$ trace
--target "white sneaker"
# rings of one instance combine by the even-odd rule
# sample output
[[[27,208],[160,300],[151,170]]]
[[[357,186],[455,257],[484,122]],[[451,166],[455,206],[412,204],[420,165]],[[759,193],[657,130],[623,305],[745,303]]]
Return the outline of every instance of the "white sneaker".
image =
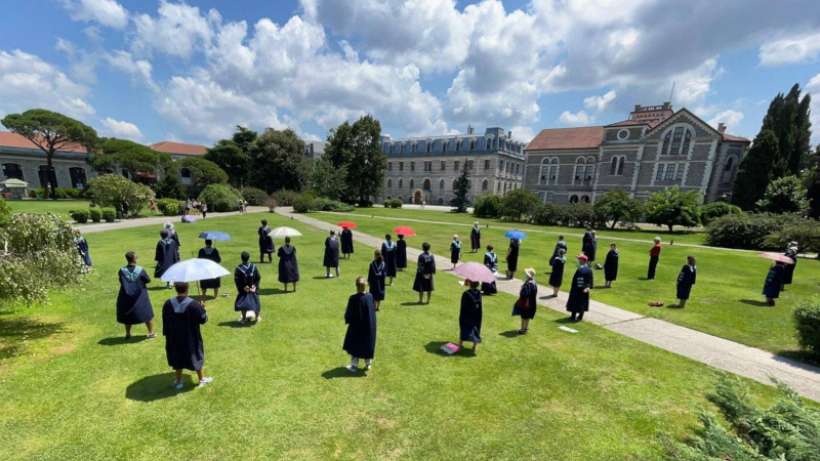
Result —
[[[368,370],[371,370],[373,365],[372,362],[368,362],[366,365],[366,369]]]
[[[184,386],[182,382],[180,381],[181,382],[177,382],[174,384],[174,388],[177,390],[179,390],[183,389]]]
[[[203,377],[199,382],[198,387],[203,387],[212,382],[214,378],[212,377]]]
[[[351,365],[349,365],[345,367],[349,372],[353,373],[357,373],[358,371],[358,367]]]

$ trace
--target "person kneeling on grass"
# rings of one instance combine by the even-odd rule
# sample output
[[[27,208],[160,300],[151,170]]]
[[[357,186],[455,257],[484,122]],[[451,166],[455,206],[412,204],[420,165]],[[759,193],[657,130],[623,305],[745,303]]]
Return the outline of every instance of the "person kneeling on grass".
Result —
[[[526,279],[520,290],[519,298],[515,303],[512,312],[512,316],[521,316],[521,327],[518,332],[520,334],[526,334],[528,330],[529,321],[535,317],[537,306],[537,285],[534,279],[536,271],[532,268],[525,269]]]
[[[234,275],[235,284],[237,289],[237,297],[235,301],[235,311],[240,311],[241,315],[240,322],[245,323],[248,311],[253,311],[256,323],[261,320],[260,311],[261,307],[258,292],[261,276],[256,266],[248,261],[250,257],[249,253],[243,251],[241,254],[242,263],[236,268]]]
[[[367,280],[360,275],[356,280],[356,293],[350,296],[347,305],[345,315],[345,321],[348,326],[343,345],[343,349],[351,356],[351,362],[346,368],[352,373],[358,372],[359,359],[365,359],[366,368],[371,370],[375,349],[377,328],[376,307],[372,294],[366,293],[367,287]]]
[[[477,345],[481,342],[481,327],[483,314],[482,303],[482,295],[478,288],[480,283],[466,279],[463,284],[469,288],[462,293],[459,320],[460,333],[459,348],[463,348],[463,341],[469,341],[473,343],[473,352],[475,353],[477,349]]]
[[[197,372],[200,387],[212,382],[213,378],[205,376],[203,367],[205,358],[203,341],[200,329],[200,325],[207,322],[207,315],[204,305],[188,296],[188,284],[180,282],[174,284],[177,295],[165,302],[162,313],[163,317],[163,332],[166,342],[166,354],[168,365],[175,370],[175,389],[182,389],[182,374],[183,368]]]

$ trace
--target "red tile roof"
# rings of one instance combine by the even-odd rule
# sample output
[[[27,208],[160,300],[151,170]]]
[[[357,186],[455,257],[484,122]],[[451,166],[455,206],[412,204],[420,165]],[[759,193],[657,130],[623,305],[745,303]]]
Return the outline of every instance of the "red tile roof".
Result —
[[[731,141],[738,142],[751,143],[751,141],[747,138],[724,133],[722,133],[722,140],[725,141]]]
[[[573,149],[597,148],[602,143],[604,132],[604,127],[600,126],[548,129],[543,129],[528,145],[525,150]]]
[[[205,154],[208,148],[202,145],[190,144],[168,141],[162,141],[149,146],[154,150],[174,155],[193,155],[200,156]]]
[[[5,147],[40,150],[36,145],[23,136],[13,132],[0,131],[0,147]],[[86,153],[87,151],[85,147],[77,144],[69,144],[60,149],[61,152],[69,152]]]
[[[656,126],[660,123],[666,119],[650,119],[638,120],[628,119],[608,125],[606,127],[634,126],[646,125],[652,128]]]

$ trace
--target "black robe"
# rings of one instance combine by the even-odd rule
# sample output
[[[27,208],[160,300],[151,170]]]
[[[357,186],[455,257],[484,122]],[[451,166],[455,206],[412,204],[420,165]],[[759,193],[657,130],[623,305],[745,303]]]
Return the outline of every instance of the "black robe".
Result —
[[[471,250],[476,251],[481,248],[481,240],[480,242],[481,237],[480,230],[476,227],[472,227],[470,236],[471,246]]]
[[[340,234],[341,248],[341,252],[345,255],[354,253],[353,236],[352,232],[348,229],[343,229]]]
[[[597,244],[591,232],[585,232],[583,236],[582,243],[582,253],[586,255],[589,259],[590,263],[594,261],[595,259],[596,248]]]
[[[417,270],[414,281],[413,290],[420,293],[425,292],[430,292],[434,291],[434,275],[436,271],[434,256],[426,252],[419,255],[417,262]]]
[[[198,258],[204,259],[208,259],[217,263],[221,263],[221,257],[218,249],[211,247],[212,248],[204,247],[199,250],[198,254]],[[212,289],[221,287],[221,278],[216,278],[215,279],[201,280],[201,289]]]
[[[783,280],[785,272],[785,266],[776,263],[768,272],[764,283],[763,294],[768,298],[775,299],[779,297],[779,294],[783,287]]]
[[[527,280],[522,286],[520,290],[519,297],[513,307],[512,314],[514,316],[520,316],[524,319],[533,319],[537,310],[537,284],[531,280]],[[523,310],[520,306],[523,299],[526,299],[527,308]]]
[[[552,287],[559,288],[562,284],[564,271],[566,262],[566,258],[555,256],[557,257],[553,258],[551,264],[552,268],[548,284]]]
[[[498,260],[497,255],[493,252],[487,252],[484,256],[483,264],[495,274],[497,272]],[[481,289],[484,294],[496,294],[497,292],[496,282],[494,281],[490,283],[481,283]]]
[[[684,265],[681,270],[678,276],[676,289],[677,295],[677,299],[684,300],[688,300],[691,292],[691,288],[696,282],[696,266]]]
[[[174,297],[165,302],[163,306],[163,332],[166,342],[165,346],[168,365],[174,369],[200,370],[203,366],[205,357],[203,341],[199,325],[206,323],[208,318],[204,307],[197,301],[189,297]]]
[[[258,229],[258,242],[260,254],[271,254],[275,251],[273,238],[268,234],[272,229],[268,226],[260,226]]]
[[[165,239],[161,239],[157,244],[155,252],[155,258],[156,263],[155,272],[155,277],[160,278],[168,268],[179,261],[179,245],[175,240],[169,237]]]
[[[92,261],[90,256],[88,243],[84,237],[80,236],[75,239],[76,246],[85,266],[90,267],[92,266]]]
[[[122,324],[131,325],[143,323],[153,319],[154,315],[146,285],[150,282],[150,278],[143,268],[139,266],[124,266],[119,270],[118,275],[120,288],[117,299],[117,321]]]
[[[323,258],[323,266],[328,268],[332,267],[337,269],[339,266],[339,240],[336,238],[327,237],[325,241],[324,253]]]
[[[384,260],[378,261],[373,260],[369,265],[368,276],[369,291],[377,302],[385,299],[386,291],[386,270]]]
[[[610,250],[607,254],[605,260],[604,267],[605,281],[614,281],[617,279],[619,260],[619,254],[617,250]]]
[[[406,241],[402,239],[398,239],[396,243],[396,267],[399,269],[403,269],[407,267],[407,246]]]
[[[279,247],[277,254],[279,259],[278,266],[278,279],[280,283],[294,283],[299,281],[299,273],[295,247],[286,243],[285,245]]]
[[[565,253],[565,255],[568,250],[568,246],[564,240],[559,240],[556,244],[555,246],[552,254],[549,261],[550,265],[552,265],[552,261],[558,256],[559,250],[563,249]]]
[[[386,277],[395,277],[397,272],[397,254],[398,248],[396,243],[391,241],[389,247],[386,241],[382,243],[381,250],[385,265]]]
[[[797,262],[797,251],[789,249],[783,254],[793,260],[794,264],[789,264],[785,265],[784,269],[783,284],[785,285],[792,284],[794,271],[795,271]],[[90,266],[90,263],[86,264]]]
[[[461,242],[457,240],[451,242],[450,248],[451,256],[451,263],[455,264],[459,261],[460,257],[461,247]]]
[[[508,250],[507,261],[508,272],[513,272],[517,271],[518,264],[519,248],[520,245],[518,241],[514,239],[512,239]]]
[[[483,313],[482,302],[482,295],[479,290],[470,288],[462,293],[459,318],[460,338],[463,341],[470,341],[474,343],[481,343],[481,329]]]
[[[583,265],[577,269],[573,277],[566,308],[570,312],[581,312],[588,311],[589,305],[590,293],[582,291],[586,288],[593,289],[593,273],[589,266]]]
[[[235,302],[235,311],[245,311],[250,310],[254,311],[258,314],[261,308],[259,296],[259,284],[261,277],[257,268],[253,263],[246,264],[240,264],[236,269],[234,275],[234,279],[237,292],[237,296]],[[244,287],[256,287],[255,292],[245,292]]]
[[[170,229],[172,230],[168,230],[169,235],[168,237],[172,239],[176,242],[178,247],[181,247],[181,243],[179,237],[179,236],[175,229]]]
[[[353,357],[365,359],[373,359],[375,350],[377,329],[377,321],[374,301],[372,295],[368,293],[356,293],[349,298],[345,314],[345,321],[348,326],[343,345],[343,349]]]

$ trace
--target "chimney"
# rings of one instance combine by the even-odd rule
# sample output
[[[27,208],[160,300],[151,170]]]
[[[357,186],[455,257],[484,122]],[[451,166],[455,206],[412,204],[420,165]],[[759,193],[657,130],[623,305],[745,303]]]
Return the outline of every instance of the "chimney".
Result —
[[[726,127],[725,123],[721,122],[719,122],[718,127],[718,131],[722,134],[724,134],[726,131]]]

